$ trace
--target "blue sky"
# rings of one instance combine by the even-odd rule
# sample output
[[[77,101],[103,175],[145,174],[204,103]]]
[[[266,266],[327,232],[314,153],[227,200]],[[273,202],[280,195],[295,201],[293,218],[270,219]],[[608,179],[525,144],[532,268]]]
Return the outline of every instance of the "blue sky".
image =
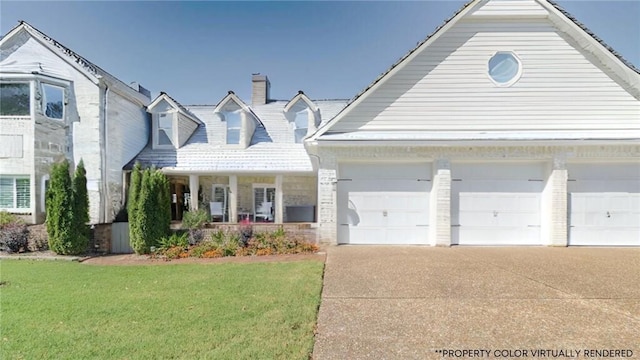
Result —
[[[353,97],[450,16],[466,1],[394,1],[324,2],[316,1],[294,2],[166,2],[139,1],[99,2],[42,2],[1,0],[0,5],[0,29],[3,35],[16,25],[18,20],[24,20],[125,82],[137,81],[155,93],[165,91],[184,104],[215,104],[231,89],[248,102],[251,90],[251,73],[259,72],[268,76],[272,84],[272,99],[290,99],[301,89],[314,99]],[[640,67],[640,1],[576,1],[558,0],[559,4],[637,67]]]

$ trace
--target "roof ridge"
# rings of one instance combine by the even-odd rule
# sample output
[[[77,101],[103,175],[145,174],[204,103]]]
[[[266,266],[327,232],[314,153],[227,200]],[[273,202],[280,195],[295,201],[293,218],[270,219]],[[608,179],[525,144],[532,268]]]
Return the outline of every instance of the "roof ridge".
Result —
[[[101,77],[105,75],[129,89],[133,92],[138,93],[144,96],[144,95],[134,89],[129,85],[115,76],[111,74],[99,66],[85,58],[45,33],[24,20],[20,20],[18,26],[23,25],[33,30],[45,41],[52,45],[59,50],[65,55],[73,59],[78,65],[97,78]]]
[[[579,21],[571,14],[566,10],[559,5],[555,0],[545,0],[550,4],[579,27],[586,33],[599,43],[606,49],[615,56],[625,65],[635,72],[640,74],[640,70],[634,65],[627,60],[619,53],[598,36],[585,25]]]

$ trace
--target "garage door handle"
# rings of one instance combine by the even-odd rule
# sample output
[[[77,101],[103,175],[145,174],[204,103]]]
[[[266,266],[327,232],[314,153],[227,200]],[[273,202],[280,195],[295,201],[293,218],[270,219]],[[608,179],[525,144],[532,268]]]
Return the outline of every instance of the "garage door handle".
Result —
[[[607,218],[610,218],[611,216],[610,212],[608,210],[606,213]]]
[[[418,224],[415,226],[420,227],[427,227],[430,225],[426,224]]]

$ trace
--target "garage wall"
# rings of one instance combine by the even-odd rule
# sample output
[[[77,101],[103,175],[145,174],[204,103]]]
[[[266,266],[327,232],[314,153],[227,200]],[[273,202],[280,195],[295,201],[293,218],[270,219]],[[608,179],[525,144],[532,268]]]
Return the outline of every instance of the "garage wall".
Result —
[[[441,227],[435,231],[434,218],[440,224],[450,224],[451,217],[450,204],[451,192],[450,187],[457,182],[450,180],[456,178],[455,172],[449,169],[450,164],[479,162],[528,163],[542,163],[542,173],[540,193],[541,198],[540,235],[540,244],[551,246],[566,246],[568,242],[568,230],[567,188],[572,182],[568,180],[567,163],[599,164],[615,162],[631,162],[640,158],[640,146],[633,144],[566,146],[452,146],[448,147],[426,146],[367,146],[361,143],[352,147],[329,145],[320,146],[316,151],[321,160],[318,174],[319,238],[324,243],[337,243],[337,205],[338,163],[361,161],[359,162],[418,161],[431,162],[433,166],[432,189],[430,195],[430,226],[433,230],[430,234],[430,245],[451,246],[450,226]],[[438,234],[438,241],[434,239],[434,233]],[[608,170],[604,168],[602,172],[606,174]]]

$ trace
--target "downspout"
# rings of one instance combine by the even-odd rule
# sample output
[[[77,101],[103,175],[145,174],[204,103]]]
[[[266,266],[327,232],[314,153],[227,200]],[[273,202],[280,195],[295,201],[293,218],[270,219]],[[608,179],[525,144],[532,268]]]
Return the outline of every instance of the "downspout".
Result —
[[[108,102],[109,86],[105,83],[103,102],[102,131],[100,131],[101,155],[101,174],[102,182],[101,180],[100,201],[101,205],[99,209],[99,223],[106,223],[107,201],[108,197],[107,166],[107,154],[108,150],[107,135],[107,128]]]

